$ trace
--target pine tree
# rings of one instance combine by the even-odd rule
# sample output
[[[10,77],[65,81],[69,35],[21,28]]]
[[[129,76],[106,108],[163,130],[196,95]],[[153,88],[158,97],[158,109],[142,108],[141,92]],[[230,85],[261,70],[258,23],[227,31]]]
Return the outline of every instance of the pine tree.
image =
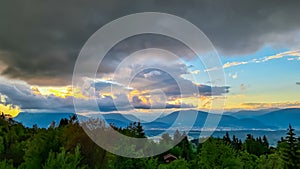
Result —
[[[146,136],[143,128],[140,122],[138,122],[136,126],[136,137],[139,138],[145,138]]]
[[[174,143],[179,143],[182,138],[182,136],[179,131],[178,129],[177,129],[174,134],[173,139]]]
[[[290,169],[295,169],[299,168],[297,166],[299,162],[299,159],[296,157],[298,156],[297,149],[297,141],[295,137],[294,129],[292,128],[291,124],[289,124],[289,128],[286,130],[288,130],[287,135],[285,139],[286,144],[285,145],[283,148],[282,153],[282,159],[283,159],[286,166]]]
[[[226,143],[231,144],[231,140],[228,132],[226,132],[225,137],[224,135],[223,139]]]
[[[269,147],[269,143],[266,136],[264,135],[262,140],[262,144],[264,151],[264,153],[270,153]]]
[[[168,144],[172,142],[172,139],[168,133],[165,133],[161,136],[162,138],[161,142]]]
[[[266,136],[264,134],[263,139],[263,145],[264,145],[269,148],[269,143]]]

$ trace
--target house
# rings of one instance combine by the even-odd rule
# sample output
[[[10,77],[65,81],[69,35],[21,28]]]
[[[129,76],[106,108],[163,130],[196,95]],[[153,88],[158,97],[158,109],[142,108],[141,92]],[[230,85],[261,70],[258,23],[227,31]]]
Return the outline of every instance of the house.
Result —
[[[168,163],[173,162],[171,161],[177,160],[177,157],[169,153],[170,154],[168,154],[163,157],[165,162]]]

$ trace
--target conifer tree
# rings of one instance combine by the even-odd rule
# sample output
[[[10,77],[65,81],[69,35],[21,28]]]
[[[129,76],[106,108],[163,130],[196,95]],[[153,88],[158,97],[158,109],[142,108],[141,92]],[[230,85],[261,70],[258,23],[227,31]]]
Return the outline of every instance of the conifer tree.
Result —
[[[226,143],[231,144],[231,140],[228,132],[226,132],[225,137],[224,135],[223,139]]]
[[[264,145],[269,148],[269,143],[266,136],[264,134],[263,139],[263,145]]]
[[[282,153],[282,159],[283,159],[285,164],[287,168],[292,169],[298,169],[298,166],[297,166],[299,162],[297,149],[297,141],[295,137],[294,129],[292,128],[291,124],[289,124],[289,128],[286,130],[288,130],[287,135],[285,139],[286,144],[285,145],[283,148]]]

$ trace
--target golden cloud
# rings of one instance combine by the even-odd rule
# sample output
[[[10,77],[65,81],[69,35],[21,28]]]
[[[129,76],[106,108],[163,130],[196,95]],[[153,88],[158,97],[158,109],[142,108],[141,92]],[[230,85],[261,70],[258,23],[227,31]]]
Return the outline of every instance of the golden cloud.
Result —
[[[13,117],[17,116],[20,112],[21,111],[19,107],[18,106],[10,105],[12,104],[8,105],[0,104],[0,110],[1,114],[3,113],[7,116]]]
[[[44,87],[32,86],[31,89],[32,89],[32,93],[36,95],[48,96],[52,95],[57,97],[62,98],[72,97],[86,99],[87,97],[83,95],[79,88],[73,88],[72,86],[56,87]]]

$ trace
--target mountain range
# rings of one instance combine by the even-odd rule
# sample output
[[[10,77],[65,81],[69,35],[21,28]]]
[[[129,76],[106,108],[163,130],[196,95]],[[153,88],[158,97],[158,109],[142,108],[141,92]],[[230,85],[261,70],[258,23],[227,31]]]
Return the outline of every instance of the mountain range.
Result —
[[[295,129],[300,129],[300,109],[294,108],[290,108],[288,109],[283,109],[261,110],[254,111],[250,110],[245,110],[238,112],[226,112],[222,115],[214,114],[210,114],[210,119],[220,119],[217,129],[236,130],[277,130],[286,129],[290,122]],[[193,129],[202,129],[209,114],[209,113],[202,111],[196,111],[186,110],[182,112],[186,118],[182,119],[176,120],[180,112],[176,111],[167,115],[160,117],[155,120],[151,122],[146,122],[141,120],[133,115],[127,114],[112,113],[108,114],[97,115],[93,115],[92,118],[104,118],[108,124],[113,124],[119,127],[124,127],[133,122],[141,122],[143,126],[146,130],[165,129],[170,127],[177,128],[183,128],[187,127],[194,122]],[[31,113],[23,112],[14,118],[14,120],[20,122],[27,127],[31,127],[36,123],[38,127],[47,128],[54,120],[58,125],[61,118],[68,118],[74,114],[72,113]],[[78,115],[79,120],[86,120],[89,118],[84,116]],[[209,123],[204,127],[209,129],[215,127]],[[189,118],[187,117],[197,117],[195,118]]]

